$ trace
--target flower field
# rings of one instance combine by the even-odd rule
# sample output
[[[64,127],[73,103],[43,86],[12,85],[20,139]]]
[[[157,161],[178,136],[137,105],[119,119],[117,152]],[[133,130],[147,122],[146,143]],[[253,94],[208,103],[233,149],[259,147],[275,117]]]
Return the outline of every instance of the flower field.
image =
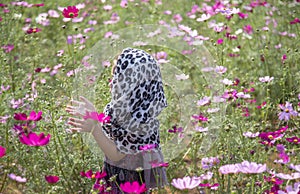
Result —
[[[155,57],[161,70],[168,106],[159,117],[161,149],[165,159],[164,163],[152,163],[152,167],[166,168],[169,184],[161,188],[148,188],[137,180],[119,185],[120,193],[225,193],[300,194],[300,56],[299,52],[300,34],[300,0],[276,1],[250,0],[205,0],[201,1],[187,0],[109,0],[41,1],[4,1],[0,3],[0,142],[0,193],[7,194],[27,193],[111,193],[110,188],[104,178],[108,175],[102,170],[104,157],[89,133],[73,132],[68,122],[70,116],[65,109],[73,99],[83,96],[93,102],[97,111],[83,118],[109,123],[109,118],[102,114],[104,106],[110,101],[111,68],[122,50],[127,47],[143,49]],[[144,145],[143,150],[151,152],[153,145]],[[108,177],[109,181],[114,181],[114,177]]]

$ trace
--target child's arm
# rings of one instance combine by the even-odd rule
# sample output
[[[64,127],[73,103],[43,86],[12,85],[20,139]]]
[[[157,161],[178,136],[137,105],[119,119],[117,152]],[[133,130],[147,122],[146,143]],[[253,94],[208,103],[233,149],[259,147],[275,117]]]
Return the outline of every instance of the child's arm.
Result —
[[[74,127],[75,128],[71,128],[72,131],[85,132],[91,132],[94,138],[101,149],[108,158],[113,161],[118,161],[125,157],[125,155],[118,151],[116,146],[114,142],[110,139],[106,137],[102,130],[102,124],[100,123],[94,123],[96,122],[88,118],[87,120],[76,118],[71,117],[68,123]],[[67,106],[66,111],[75,116],[83,117],[83,114],[79,112],[79,108],[83,108],[87,111],[95,111],[93,104],[86,99],[82,97],[81,98],[82,102],[73,101],[78,107],[71,106]]]
[[[114,142],[110,139],[106,137],[102,130],[102,128],[101,124],[97,124],[92,132],[93,135],[97,143],[101,149],[110,160],[114,161],[118,161],[125,157],[125,154],[123,154],[117,150],[117,148]]]

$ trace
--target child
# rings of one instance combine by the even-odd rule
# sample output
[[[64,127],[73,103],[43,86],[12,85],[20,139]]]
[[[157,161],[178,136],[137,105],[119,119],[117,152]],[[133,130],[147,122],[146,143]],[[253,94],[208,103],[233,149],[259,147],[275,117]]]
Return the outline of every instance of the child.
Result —
[[[163,162],[163,157],[160,149],[159,130],[159,122],[156,118],[167,105],[166,99],[164,93],[160,70],[155,59],[145,51],[131,48],[125,48],[118,58],[117,63],[113,71],[113,77],[111,83],[111,100],[104,109],[104,113],[111,118],[109,123],[95,125],[91,120],[86,120],[75,118],[70,118],[69,124],[73,126],[72,130],[83,132],[91,132],[105,156],[103,169],[107,174],[108,178],[115,175],[117,184],[128,182],[138,181],[141,183],[145,183],[147,188],[161,187],[167,183],[165,171],[164,167],[159,167]],[[82,102],[72,101],[77,105],[84,108],[87,111],[95,111],[94,105],[81,96]],[[67,111],[76,116],[84,116],[77,111],[79,107],[68,106]],[[112,188],[112,193],[121,193],[115,183],[109,183]]]

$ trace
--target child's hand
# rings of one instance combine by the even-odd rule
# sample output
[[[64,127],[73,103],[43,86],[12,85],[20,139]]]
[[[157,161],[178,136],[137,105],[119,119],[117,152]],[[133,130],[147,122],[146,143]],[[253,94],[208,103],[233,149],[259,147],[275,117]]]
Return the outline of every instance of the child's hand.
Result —
[[[84,97],[80,97],[80,99],[83,101],[77,101],[73,100],[70,102],[76,106],[69,105],[67,106],[66,111],[72,115],[75,116],[80,117],[78,118],[70,117],[68,124],[69,124],[73,126],[74,127],[70,129],[73,131],[84,132],[91,132],[94,127],[96,126],[96,122],[90,119],[84,120],[83,117],[86,113],[88,110],[88,112],[92,112],[96,111],[94,105]]]

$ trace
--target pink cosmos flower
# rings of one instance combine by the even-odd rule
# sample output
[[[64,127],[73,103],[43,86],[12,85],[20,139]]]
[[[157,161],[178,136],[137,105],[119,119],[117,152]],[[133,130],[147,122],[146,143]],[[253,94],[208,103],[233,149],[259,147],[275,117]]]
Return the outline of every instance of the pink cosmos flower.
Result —
[[[13,130],[14,130],[18,133],[16,134],[21,134],[25,133],[27,134],[31,132],[31,130],[35,128],[36,126],[36,124],[30,125],[28,124],[30,123],[23,123],[25,124],[17,125],[16,124],[13,126]]]
[[[202,132],[207,132],[208,131],[208,127],[204,127],[206,128],[200,126],[196,126],[195,129],[195,131]]]
[[[176,14],[173,16],[173,20],[174,19],[176,23],[180,23],[183,19],[181,15],[180,14]]]
[[[60,178],[58,176],[46,175],[45,178],[46,181],[51,184],[54,184],[58,182]]]
[[[291,25],[295,24],[300,23],[300,19],[298,18],[296,18],[290,22]]]
[[[234,89],[229,89],[231,90],[225,90],[224,95],[223,93],[222,98],[224,98],[228,100],[236,100],[238,98],[237,93],[238,92]]]
[[[126,0],[121,0],[120,6],[123,8],[126,8],[128,4],[128,1]]]
[[[290,164],[289,166],[290,168],[299,172],[300,172],[300,164],[298,165]]]
[[[286,138],[287,141],[291,143],[298,144],[300,144],[300,138],[299,138],[295,136],[294,137],[288,138]]]
[[[215,68],[215,72],[219,74],[224,74],[227,70],[227,68],[223,66],[216,66]]]
[[[282,111],[283,112],[281,112],[278,114],[279,118],[279,120],[283,120],[287,121],[289,120],[291,116],[296,116],[298,115],[297,111],[293,110],[292,104],[288,102],[287,101],[285,105],[281,104],[279,106]]]
[[[264,176],[264,180],[267,182],[271,182],[273,184],[277,185],[281,185],[284,181],[278,178],[273,175],[269,177]]]
[[[255,138],[255,137],[259,136],[259,132],[254,133],[250,132],[245,132],[244,131],[243,136],[251,138]]]
[[[282,63],[287,59],[287,55],[285,53],[281,58]]]
[[[197,100],[197,105],[200,106],[202,106],[209,105],[211,101],[209,100],[212,98],[205,96],[203,98],[198,101]]]
[[[175,76],[177,80],[187,80],[189,77],[189,75],[187,75],[183,73],[184,74],[176,75]]]
[[[219,44],[223,44],[223,39],[218,39],[216,43]]]
[[[170,61],[168,60],[167,59],[168,54],[166,52],[162,51],[157,53],[156,52],[155,56],[159,64],[166,63],[167,63]]]
[[[155,149],[157,146],[156,144],[146,144],[148,145],[140,146],[139,149],[144,151],[151,150]]]
[[[209,121],[207,120],[209,119],[201,114],[197,115],[192,115],[192,118],[199,121],[200,123],[200,121],[203,122]]]
[[[14,175],[16,174],[10,173],[12,174],[8,174],[8,177],[11,179],[16,181],[20,183],[24,183],[28,180],[24,177],[24,178],[20,176]]]
[[[104,113],[90,112],[86,111],[86,115],[82,118],[86,119],[90,119],[101,122],[102,123],[108,123],[110,120],[110,116],[106,116]]]
[[[192,177],[192,178],[188,176],[186,177],[175,179],[173,179],[171,183],[174,187],[181,190],[188,189],[193,189],[197,187],[201,183],[201,179],[198,177]]]
[[[105,21],[102,23],[106,25],[110,24],[114,24],[118,22],[119,22],[120,18],[118,14],[116,13],[112,13],[110,20],[106,21]]]
[[[290,180],[299,179],[300,177],[300,172],[296,172],[296,173],[287,174],[281,173],[275,174],[275,176],[281,178],[281,179]]]
[[[168,129],[168,132],[171,133],[179,133],[183,132],[183,128],[182,127],[178,127],[178,129],[176,125],[172,126],[173,129]]]
[[[28,34],[36,33],[41,31],[41,29],[39,28],[30,28],[25,32]]]
[[[248,34],[252,34],[253,33],[253,29],[251,25],[248,25],[244,26],[243,30]]]
[[[266,164],[258,164],[254,162],[244,161],[241,163],[236,164],[236,166],[239,172],[248,174],[248,173],[252,174],[253,173],[261,173],[266,171],[267,170],[266,168]]]
[[[120,187],[123,192],[129,193],[140,194],[146,191],[147,191],[147,189],[145,184],[144,182],[141,186],[137,181],[133,181],[135,182],[130,183],[132,182],[128,182],[122,183],[121,182]]]
[[[219,172],[222,174],[225,174],[238,173],[239,171],[235,164],[226,164],[228,165],[224,165],[219,168]]]
[[[42,119],[42,111],[40,111],[37,113],[34,111],[32,111],[28,117],[25,113],[16,113],[14,114],[14,118],[15,120],[28,121],[38,121]]]
[[[60,16],[56,10],[49,10],[48,13],[50,17],[57,18]]]
[[[260,82],[264,82],[264,83],[273,81],[274,77],[266,76],[264,77],[260,77],[259,80]]]
[[[296,182],[295,184],[294,182],[294,186],[292,185],[288,185],[286,186],[285,191],[280,190],[279,189],[278,194],[298,194],[300,191],[300,182]]]
[[[0,116],[0,123],[4,124],[5,123],[6,123],[8,118],[10,118],[10,116],[8,115],[3,115],[5,116]]]
[[[62,13],[65,18],[74,18],[78,16],[79,11],[80,10],[75,7],[77,6],[68,6],[67,8],[63,9],[63,12]]]
[[[19,137],[20,142],[26,145],[31,146],[44,146],[48,144],[50,140],[51,135],[49,133],[46,137],[43,132],[39,135],[33,132],[31,132],[27,135],[23,133]]]
[[[0,147],[0,158],[4,157],[6,154],[6,148],[5,148],[1,146]]]
[[[170,164],[166,162],[162,162],[158,163],[157,161],[152,161],[151,164],[152,168],[163,167],[168,167],[169,165]]]
[[[80,175],[83,177],[85,177],[91,179],[101,179],[107,176],[107,173],[105,172],[96,171],[94,174],[92,170],[88,170],[87,172],[82,171],[81,173],[80,171]]]
[[[14,48],[14,45],[12,44],[8,44],[3,46],[0,48],[5,49],[3,50],[7,53],[11,52]]]
[[[218,157],[212,157],[208,158],[202,158],[201,163],[203,169],[209,169],[216,165],[220,163],[220,159],[219,161]]]
[[[208,183],[205,184],[201,183],[198,185],[201,187],[205,187],[209,188],[213,190],[217,190],[219,186],[219,183],[212,184]]]

